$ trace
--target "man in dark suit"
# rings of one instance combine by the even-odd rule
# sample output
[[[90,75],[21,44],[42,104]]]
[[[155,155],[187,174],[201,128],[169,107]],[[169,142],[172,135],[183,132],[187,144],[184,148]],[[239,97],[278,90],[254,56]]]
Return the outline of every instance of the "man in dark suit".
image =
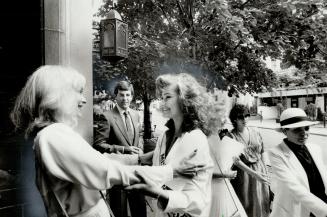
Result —
[[[143,149],[139,134],[140,130],[140,119],[137,112],[129,107],[134,95],[133,85],[126,81],[119,81],[116,86],[114,92],[116,96],[116,101],[117,105],[110,111],[104,112],[98,120],[98,126],[95,132],[94,148],[102,152],[124,154],[143,154]],[[127,204],[127,198],[129,203],[130,211],[132,217],[146,217],[146,208],[145,199],[143,195],[136,193],[127,193],[119,187],[114,187],[109,190],[109,198],[111,207],[116,217],[128,217]]]

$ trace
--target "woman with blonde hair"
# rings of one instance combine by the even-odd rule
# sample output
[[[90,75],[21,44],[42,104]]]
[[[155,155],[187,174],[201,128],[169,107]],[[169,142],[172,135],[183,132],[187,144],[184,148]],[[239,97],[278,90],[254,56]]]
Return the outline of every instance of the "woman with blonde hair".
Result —
[[[26,137],[34,140],[34,150],[36,162],[36,183],[44,202],[49,217],[59,216],[90,217],[109,217],[110,213],[100,190],[104,190],[116,185],[128,186],[140,181],[134,171],[145,172],[151,175],[153,181],[161,183],[172,179],[173,169],[170,165],[158,167],[125,166],[110,158],[109,154],[102,154],[91,147],[74,129],[82,115],[81,110],[87,100],[83,95],[85,79],[82,75],[72,68],[48,65],[40,67],[30,77],[18,97],[11,115],[13,123],[20,129],[25,129]]]
[[[127,188],[140,190],[156,199],[157,207],[156,216],[187,216],[208,217],[210,209],[212,169],[213,163],[211,159],[207,137],[210,133],[216,130],[220,123],[220,117],[217,116],[213,105],[214,101],[212,97],[207,93],[204,87],[199,84],[195,78],[190,75],[185,73],[179,74],[167,74],[159,76],[156,80],[156,88],[158,96],[162,99],[161,111],[164,117],[169,119],[166,125],[168,129],[160,136],[157,142],[152,161],[155,166],[173,164],[177,161],[195,150],[197,154],[192,160],[193,164],[201,165],[204,167],[193,176],[187,177],[179,175],[170,181],[166,182],[164,186],[157,185],[149,180],[149,174],[139,173],[141,179],[145,181],[145,184],[136,184]]]

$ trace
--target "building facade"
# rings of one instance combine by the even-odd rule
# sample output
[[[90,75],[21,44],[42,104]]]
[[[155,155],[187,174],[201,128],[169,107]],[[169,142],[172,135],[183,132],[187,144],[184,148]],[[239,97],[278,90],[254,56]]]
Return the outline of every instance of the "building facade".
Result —
[[[86,140],[91,142],[93,129],[92,66],[92,8],[95,1],[83,0],[38,0],[34,1],[2,1],[0,5],[4,12],[0,14],[1,25],[6,33],[0,35],[0,58],[1,64],[0,83],[0,107],[1,111],[0,136],[0,217],[45,217],[43,203],[35,186],[34,158],[33,154],[32,143],[24,140],[23,135],[17,135],[14,130],[9,118],[9,114],[18,93],[25,83],[29,75],[39,67],[46,64],[57,64],[70,66],[76,69],[86,77],[87,83],[85,89],[85,95],[88,102],[83,110],[83,118],[79,123],[77,129]]]
[[[305,109],[307,105],[312,104],[316,105],[317,110],[319,107],[322,113],[326,112],[327,108],[327,87],[293,87],[291,88],[280,88],[270,92],[259,93],[255,95],[256,103],[258,107],[258,114],[262,113],[264,119],[272,119],[278,117],[278,104],[281,103],[284,108],[290,108],[292,107]]]

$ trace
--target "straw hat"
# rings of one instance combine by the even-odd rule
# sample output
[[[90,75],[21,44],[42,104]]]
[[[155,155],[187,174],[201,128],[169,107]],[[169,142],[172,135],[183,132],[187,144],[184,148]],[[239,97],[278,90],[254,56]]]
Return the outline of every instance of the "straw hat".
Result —
[[[285,110],[284,110],[281,115],[280,118],[280,122],[281,128],[295,128],[309,126],[313,125],[318,124],[318,122],[310,121],[307,116],[305,112],[302,109],[298,108],[289,108]]]

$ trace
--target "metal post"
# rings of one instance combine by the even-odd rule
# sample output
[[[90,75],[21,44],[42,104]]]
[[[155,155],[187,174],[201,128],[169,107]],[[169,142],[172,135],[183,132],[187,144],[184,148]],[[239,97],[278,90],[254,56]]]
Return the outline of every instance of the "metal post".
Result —
[[[260,118],[262,124],[263,118],[262,111],[260,111]]]

